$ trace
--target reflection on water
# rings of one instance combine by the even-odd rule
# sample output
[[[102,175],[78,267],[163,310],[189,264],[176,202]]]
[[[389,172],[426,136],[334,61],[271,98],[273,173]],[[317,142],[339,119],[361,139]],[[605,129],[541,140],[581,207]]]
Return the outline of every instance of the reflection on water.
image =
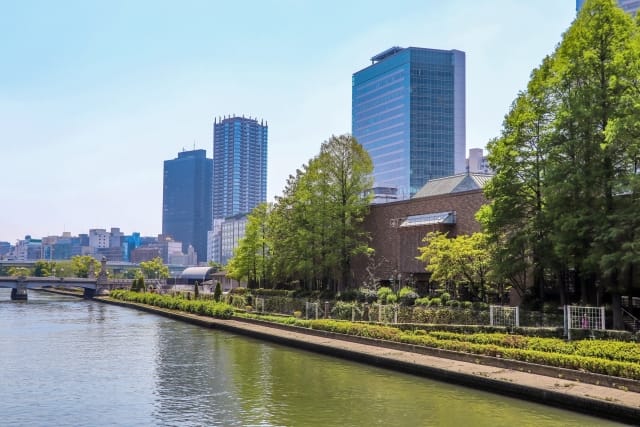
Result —
[[[0,400],[3,406],[0,425],[40,426],[44,425],[71,426],[125,425],[198,426],[220,425],[227,426],[430,426],[564,426],[609,425],[605,421],[534,404],[266,343],[244,337],[197,327],[145,313],[74,298],[30,291],[28,302],[11,302],[8,293],[0,289]]]

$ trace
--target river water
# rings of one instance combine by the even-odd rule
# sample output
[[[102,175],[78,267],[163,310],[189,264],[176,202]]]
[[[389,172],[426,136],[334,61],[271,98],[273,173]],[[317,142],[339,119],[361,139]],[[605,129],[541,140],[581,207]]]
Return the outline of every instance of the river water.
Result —
[[[586,426],[615,425],[607,421],[557,409],[272,344],[224,332],[215,331],[133,310],[75,298],[31,291],[28,302],[12,302],[7,289],[0,291],[0,426],[7,426],[411,426]]]

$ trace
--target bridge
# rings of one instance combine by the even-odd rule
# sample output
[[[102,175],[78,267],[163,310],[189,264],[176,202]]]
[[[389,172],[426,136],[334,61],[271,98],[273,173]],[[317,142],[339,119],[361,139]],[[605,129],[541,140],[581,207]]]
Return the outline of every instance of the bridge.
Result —
[[[106,271],[106,259],[103,259],[101,270],[97,276],[93,278],[43,277],[12,276],[8,277],[0,277],[0,288],[11,288],[11,300],[27,300],[28,296],[28,289],[54,288],[59,288],[76,289],[81,288],[84,290],[83,294],[85,298],[91,298],[97,295],[102,295],[113,289],[128,288],[131,286],[132,280],[109,280]]]
[[[110,280],[100,283],[98,279],[66,278],[42,277],[22,277],[0,277],[0,288],[11,288],[11,300],[26,300],[28,297],[28,289],[60,288],[75,289],[81,288],[85,291],[83,294],[85,298],[92,298],[93,296],[106,294],[110,290],[115,289],[130,288],[132,280]]]

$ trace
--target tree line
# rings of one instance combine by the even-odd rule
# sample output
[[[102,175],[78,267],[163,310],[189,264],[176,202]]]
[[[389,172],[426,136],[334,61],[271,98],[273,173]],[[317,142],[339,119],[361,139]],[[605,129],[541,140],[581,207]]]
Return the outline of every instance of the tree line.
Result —
[[[247,280],[249,287],[271,287],[295,284],[300,288],[311,290],[325,289],[337,291],[352,285],[351,260],[354,255],[369,252],[368,239],[361,225],[368,211],[371,197],[367,192],[372,186],[372,162],[367,152],[351,135],[333,136],[321,145],[320,153],[289,177],[281,196],[276,197],[275,203],[258,205],[248,217],[245,233],[227,267],[228,276],[240,280]]]
[[[488,144],[489,162],[496,175],[484,189],[490,202],[477,215],[492,246],[492,267],[497,279],[507,282],[526,296],[542,301],[549,290],[557,292],[564,304],[570,291],[575,289],[583,303],[602,303],[604,296],[610,298],[615,316],[619,314],[620,296],[638,288],[640,252],[638,202],[640,186],[640,22],[621,10],[614,0],[587,0],[555,50],[533,71],[526,89],[518,94],[504,120],[501,135]],[[614,323],[620,325],[620,317],[614,317]]]

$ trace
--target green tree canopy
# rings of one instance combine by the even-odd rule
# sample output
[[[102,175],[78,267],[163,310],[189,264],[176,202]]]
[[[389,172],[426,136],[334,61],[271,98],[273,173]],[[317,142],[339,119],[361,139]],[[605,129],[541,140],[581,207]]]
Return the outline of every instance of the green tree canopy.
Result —
[[[91,256],[87,255],[81,256],[75,256],[71,258],[71,268],[73,273],[76,277],[85,278],[89,277],[89,273],[92,272],[97,275],[100,270],[101,266],[99,261]]]
[[[491,204],[478,215],[490,240],[500,245],[493,260],[498,274],[516,284],[530,271],[541,299],[545,287],[556,286],[563,296],[568,282],[577,285],[583,302],[594,302],[604,289],[610,292],[614,305],[619,305],[619,294],[637,286],[636,273],[640,259],[638,240],[637,198],[639,187],[638,163],[640,146],[640,26],[631,17],[620,9],[614,0],[587,0],[556,49],[533,73],[527,89],[518,95],[505,119],[501,136],[489,144],[489,162],[497,175],[485,189]]]
[[[320,153],[289,178],[281,195],[273,206],[259,206],[249,217],[246,233],[229,265],[229,271],[233,278],[247,278],[250,284],[272,284],[298,282],[310,289],[330,288],[337,290],[350,284],[350,262],[353,255],[368,251],[367,237],[361,227],[371,199],[364,194],[372,185],[372,163],[370,157],[351,135],[332,136],[322,144]]]
[[[169,277],[169,268],[165,265],[160,257],[155,257],[154,259],[147,261],[140,262],[140,269],[145,278],[152,279],[160,279]]]
[[[56,267],[56,262],[50,262],[42,260],[34,262],[33,272],[34,276],[39,277],[47,277],[52,275]]]
[[[432,232],[427,234],[423,240],[426,244],[419,248],[420,254],[417,258],[426,263],[426,270],[431,273],[430,280],[440,285],[441,288],[452,292],[455,298],[461,296],[461,288],[466,289],[466,297],[487,302],[489,293],[493,293],[497,290],[490,278],[491,255],[488,241],[484,233],[475,233],[471,235],[461,235],[451,239],[441,232]]]

